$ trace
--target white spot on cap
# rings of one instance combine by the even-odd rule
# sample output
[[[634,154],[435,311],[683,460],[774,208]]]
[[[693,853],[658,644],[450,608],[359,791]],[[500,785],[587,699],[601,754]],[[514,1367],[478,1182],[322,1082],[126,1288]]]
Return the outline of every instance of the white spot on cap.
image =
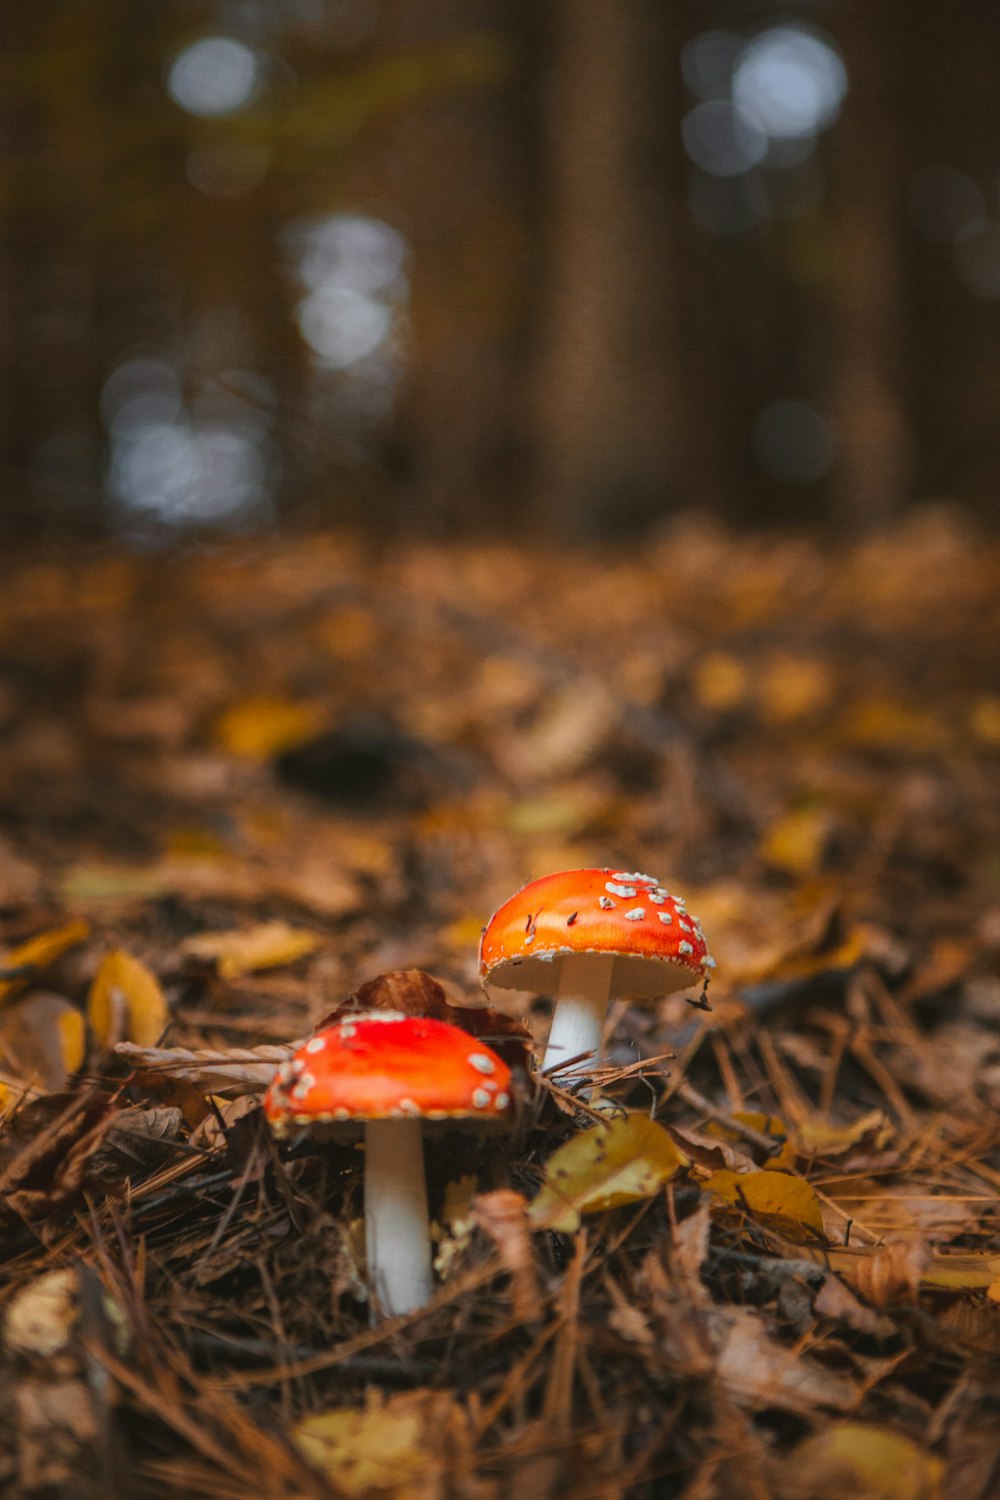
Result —
[[[658,911],[657,916],[661,922],[667,925],[672,925],[673,921],[673,913],[669,911]]]
[[[667,897],[661,892],[657,891],[649,892],[649,900],[656,905],[662,905]]]
[[[319,1036],[313,1038],[307,1042],[305,1050],[310,1054],[314,1054],[324,1050],[326,1043],[324,1036]]]
[[[482,1109],[488,1107],[491,1102],[491,1095],[485,1088],[478,1088],[472,1092],[472,1103],[478,1109]]]
[[[706,954],[705,958],[703,960],[703,967],[710,969],[714,969],[716,966],[716,960],[712,957]]]
[[[684,955],[692,955],[694,950],[692,944],[686,940],[682,940],[678,945],[678,952]]]
[[[404,1114],[412,1116],[419,1115],[420,1111],[416,1103],[412,1100],[408,1098],[402,1098],[399,1102],[399,1108]]]
[[[608,881],[605,886],[605,890],[612,895],[621,897],[625,899],[634,898],[637,894],[637,890],[635,886],[624,884],[619,884],[612,881]]]
[[[639,882],[654,886],[658,884],[655,878],[640,872],[616,872],[613,872],[613,879],[628,882]]]
[[[350,1111],[343,1107],[338,1107],[334,1112],[334,1119],[341,1122],[349,1120],[351,1117]]]
[[[510,1097],[505,1091],[497,1094],[496,1098],[494,1102],[497,1110],[505,1110],[509,1105],[510,1101]]]
[[[645,908],[640,906],[631,909],[624,914],[624,919],[633,922],[645,919]]]
[[[599,898],[599,905],[602,909],[607,910],[614,909],[614,903],[612,899],[606,895]]]
[[[679,917],[678,922],[679,927],[684,931],[689,933],[693,931],[691,924],[682,917]]]
[[[356,1034],[356,1027],[348,1023],[343,1023],[340,1028],[340,1035],[343,1040],[352,1039]]]
[[[473,1067],[482,1074],[492,1074],[495,1070],[495,1065],[490,1057],[482,1053],[473,1053],[469,1055],[468,1060]]]

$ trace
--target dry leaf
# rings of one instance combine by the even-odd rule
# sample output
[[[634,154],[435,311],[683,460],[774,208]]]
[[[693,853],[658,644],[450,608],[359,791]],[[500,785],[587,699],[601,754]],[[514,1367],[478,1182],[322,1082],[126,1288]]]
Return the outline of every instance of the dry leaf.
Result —
[[[518,1323],[536,1322],[541,1316],[542,1307],[529,1229],[527,1200],[520,1194],[507,1188],[477,1196],[473,1205],[474,1221],[492,1240],[505,1270],[511,1277],[512,1312]]]
[[[924,1277],[930,1267],[931,1257],[929,1249],[921,1240],[910,1240],[889,1243],[853,1257],[843,1255],[836,1257],[836,1270],[850,1280],[873,1306],[882,1307],[901,1302],[915,1302]],[[830,1261],[834,1265],[835,1256],[831,1254]]]
[[[830,813],[824,808],[809,807],[791,812],[770,828],[762,843],[761,852],[766,863],[772,867],[790,874],[800,876],[815,873],[821,866],[831,827]]]
[[[4,1320],[4,1339],[7,1347],[21,1353],[50,1356],[67,1346],[77,1319],[77,1274],[70,1270],[57,1270],[45,1274],[30,1283],[13,1298],[7,1307]]]
[[[322,705],[275,697],[258,696],[249,698],[232,706],[220,715],[212,729],[212,741],[232,753],[248,760],[263,761],[274,755],[302,744],[315,736],[324,727],[326,712]]]
[[[28,971],[24,976],[0,980],[0,1003],[19,990],[39,972],[45,969],[70,948],[86,940],[90,933],[90,925],[85,919],[79,919],[54,929],[48,930],[6,951],[0,958],[0,969],[11,970],[23,968]]]
[[[824,1226],[820,1204],[813,1189],[804,1179],[785,1172],[764,1170],[740,1174],[723,1169],[715,1173],[704,1184],[705,1188],[726,1203],[740,1206],[759,1216],[781,1219],[786,1232],[789,1225],[822,1235]]]
[[[813,1302],[813,1310],[816,1316],[829,1318],[843,1323],[858,1332],[873,1336],[878,1333],[879,1319],[872,1309],[863,1305],[839,1277],[828,1275]]]
[[[881,1151],[894,1135],[894,1128],[882,1110],[876,1109],[869,1112],[850,1125],[840,1126],[815,1118],[799,1122],[794,1129],[795,1144],[800,1155],[830,1158],[839,1156],[862,1144]]]
[[[116,950],[105,956],[95,977],[88,997],[87,1012],[90,1024],[100,1046],[105,1049],[124,1037],[140,1046],[151,1047],[158,1041],[169,1023],[170,1016],[166,1001],[157,979],[145,965],[124,951]]]
[[[69,1077],[82,1066],[86,1044],[84,1020],[80,1011],[58,994],[36,991],[12,1001],[0,1011],[0,1054],[11,1073],[24,1080],[39,1080],[46,1091],[57,1092],[65,1087]]]
[[[785,1138],[780,1150],[764,1164],[766,1170],[788,1170],[793,1167],[796,1153],[787,1125],[780,1117],[762,1112],[750,1111],[735,1111],[732,1115],[733,1120],[771,1138]],[[738,1143],[743,1139],[737,1133],[718,1120],[707,1123],[704,1133],[708,1136],[729,1142]]]
[[[293,1440],[308,1461],[327,1476],[339,1493],[352,1497],[377,1496],[390,1500],[446,1500],[448,1468],[469,1444],[467,1423],[459,1405],[446,1393],[418,1390],[383,1398],[372,1393],[364,1410],[344,1407],[306,1417],[293,1428]]]
[[[769,1337],[757,1313],[749,1308],[714,1309],[711,1320],[717,1351],[716,1375],[737,1405],[756,1410],[770,1407],[812,1418],[820,1407],[843,1412],[852,1410],[860,1399],[861,1391],[851,1380]]]
[[[256,971],[290,964],[315,951],[321,944],[322,938],[316,933],[294,928],[285,922],[276,920],[243,930],[204,933],[188,938],[181,946],[181,951],[191,958],[214,962],[221,977],[234,978]]]
[[[846,1495],[855,1500],[940,1500],[943,1469],[941,1462],[905,1435],[858,1423],[837,1423],[804,1440],[782,1466],[783,1493],[791,1500],[843,1500]]]
[[[246,1094],[263,1093],[269,1085],[278,1066],[289,1059],[300,1043],[242,1049],[236,1048],[222,1049],[145,1048],[128,1043],[119,1043],[114,1050],[133,1067],[146,1075],[146,1082],[155,1086],[158,1077],[195,1085],[204,1092],[234,1098]]]
[[[688,1161],[664,1129],[643,1114],[631,1113],[582,1132],[558,1149],[547,1163],[545,1184],[528,1208],[529,1217],[535,1228],[547,1228],[569,1233],[578,1228],[581,1214],[596,1213],[651,1196]]]

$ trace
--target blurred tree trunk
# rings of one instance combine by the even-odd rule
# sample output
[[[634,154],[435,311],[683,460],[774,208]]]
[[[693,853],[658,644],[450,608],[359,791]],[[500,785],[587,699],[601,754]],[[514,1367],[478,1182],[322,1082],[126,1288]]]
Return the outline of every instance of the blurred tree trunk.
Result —
[[[908,21],[896,0],[845,0],[838,34],[848,71],[849,91],[838,131],[834,164],[835,264],[832,300],[834,352],[831,403],[839,447],[833,498],[835,517],[856,530],[880,524],[896,513],[907,499],[913,462],[913,436],[906,406],[903,376],[904,313],[901,280],[903,253],[902,210],[905,165],[901,81],[896,63]]]
[[[543,167],[543,230],[548,236],[548,270],[536,396],[538,514],[552,528],[587,533],[626,521],[645,522],[662,510],[678,457],[677,343],[671,182],[677,131],[677,58],[671,9],[658,0],[554,0],[555,37],[546,129],[547,171]]]

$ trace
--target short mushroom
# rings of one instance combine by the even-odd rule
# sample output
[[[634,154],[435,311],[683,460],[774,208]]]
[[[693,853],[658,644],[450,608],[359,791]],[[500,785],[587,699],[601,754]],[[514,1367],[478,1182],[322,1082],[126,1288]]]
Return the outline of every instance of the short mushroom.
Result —
[[[672,895],[651,876],[605,869],[586,869],[554,873],[525,885],[494,914],[483,931],[480,948],[480,975],[483,985],[555,994],[556,1006],[543,1065],[546,1071],[589,1053],[599,1060],[606,1011],[610,998],[653,999],[705,980],[713,966],[698,919],[687,912],[683,898]]]
[[[422,1136],[424,1120],[473,1129],[509,1124],[512,1106],[510,1069],[484,1042],[443,1021],[386,1011],[352,1014],[307,1040],[277,1072],[263,1103],[271,1131],[280,1137],[308,1131],[334,1135],[363,1126],[365,1153],[365,1224],[369,1286],[380,1311],[396,1316],[422,1306],[432,1295],[433,1281]]]

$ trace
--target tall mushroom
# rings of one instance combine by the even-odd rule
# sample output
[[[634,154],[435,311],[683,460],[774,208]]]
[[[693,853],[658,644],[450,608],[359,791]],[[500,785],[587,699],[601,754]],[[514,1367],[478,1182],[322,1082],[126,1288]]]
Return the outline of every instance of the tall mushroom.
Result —
[[[433,1281],[422,1135],[424,1120],[473,1129],[504,1126],[511,1116],[510,1069],[484,1042],[443,1021],[383,1011],[350,1015],[306,1041],[278,1071],[263,1102],[271,1132],[280,1137],[305,1132],[333,1135],[363,1127],[365,1152],[365,1224],[369,1285],[379,1310],[396,1316],[423,1305],[432,1295]]]
[[[599,1060],[607,1008],[610,998],[653,999],[705,980],[713,966],[698,919],[687,912],[683,899],[672,895],[651,876],[605,869],[586,869],[554,873],[525,885],[494,914],[483,931],[480,948],[480,976],[484,987],[512,988],[556,995],[556,1005],[543,1066],[547,1070],[587,1053]]]

